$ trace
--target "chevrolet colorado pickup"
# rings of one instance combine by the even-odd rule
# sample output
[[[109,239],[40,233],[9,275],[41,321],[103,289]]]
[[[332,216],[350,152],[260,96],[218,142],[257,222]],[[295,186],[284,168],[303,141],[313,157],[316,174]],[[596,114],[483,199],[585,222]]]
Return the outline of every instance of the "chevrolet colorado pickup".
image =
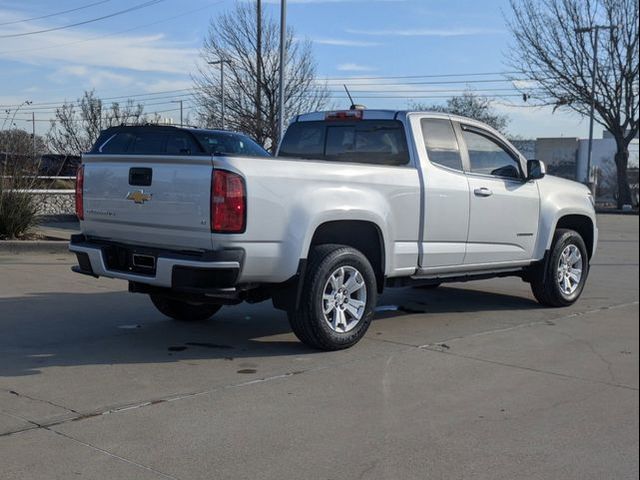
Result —
[[[500,133],[475,120],[438,113],[355,109],[299,115],[290,124],[274,158],[249,138],[230,132],[161,126],[114,127],[103,132],[91,151],[85,154],[77,176],[76,205],[82,233],[72,238],[69,249],[78,256],[77,273],[128,280],[130,291],[148,294],[159,312],[176,319],[207,319],[226,304],[272,300],[275,307],[286,311],[295,335],[305,344],[330,351],[351,346],[364,336],[371,322],[377,298],[384,288],[418,284],[435,287],[442,283],[514,275],[530,283],[536,300],[545,305],[557,307],[573,304],[583,290],[598,237],[593,201],[586,186],[545,174],[543,162],[525,159]]]

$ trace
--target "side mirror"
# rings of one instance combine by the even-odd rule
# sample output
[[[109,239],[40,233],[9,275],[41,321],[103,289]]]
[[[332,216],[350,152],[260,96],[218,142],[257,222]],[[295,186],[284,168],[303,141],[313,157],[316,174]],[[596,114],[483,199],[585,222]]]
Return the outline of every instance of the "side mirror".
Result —
[[[543,178],[546,174],[546,168],[544,162],[539,160],[527,160],[527,180],[534,180]]]

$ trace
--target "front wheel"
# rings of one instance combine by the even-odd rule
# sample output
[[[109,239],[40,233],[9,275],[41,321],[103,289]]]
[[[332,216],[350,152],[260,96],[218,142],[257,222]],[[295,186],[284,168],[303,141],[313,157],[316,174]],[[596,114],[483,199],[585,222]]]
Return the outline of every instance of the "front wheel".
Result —
[[[176,320],[185,321],[199,321],[206,320],[213,316],[221,307],[221,305],[213,304],[194,304],[172,298],[158,294],[150,294],[150,298],[154,306],[163,314]]]
[[[339,245],[321,245],[312,249],[309,261],[308,273],[305,277],[300,302],[300,308],[288,312],[289,321],[294,332],[300,341],[314,348],[325,350],[337,350],[347,348],[358,342],[365,334],[372,320],[374,308],[377,301],[377,294],[375,274],[368,259],[360,252],[350,247]]]
[[[589,270],[589,258],[585,244],[581,236],[576,231],[565,229],[558,229],[555,233],[551,249],[545,262],[536,268],[531,280],[532,291],[538,302],[546,306],[559,307],[571,305],[578,299],[584,288]]]

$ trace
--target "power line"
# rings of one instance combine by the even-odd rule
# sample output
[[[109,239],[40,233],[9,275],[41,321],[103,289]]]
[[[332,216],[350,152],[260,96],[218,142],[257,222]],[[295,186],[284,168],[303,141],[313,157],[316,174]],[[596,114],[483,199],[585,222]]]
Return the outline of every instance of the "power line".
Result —
[[[519,81],[530,81],[533,79],[523,79],[480,79],[471,81],[467,80],[436,81],[405,82],[401,83],[396,82],[390,83],[382,83],[377,85],[384,86],[392,86],[415,85],[438,85],[461,84],[491,83],[505,83]],[[371,86],[371,83],[352,83],[346,82],[348,86]]]
[[[459,77],[473,77],[478,76],[501,75],[508,75],[523,74],[519,71],[504,71],[500,72],[469,73],[445,74],[419,75],[382,76],[374,76],[366,77],[360,76],[352,77],[328,77],[324,80],[334,80],[338,81],[349,80],[394,79],[424,78],[436,78]]]
[[[175,100],[167,100],[167,101],[148,103],[136,103],[132,106],[135,108],[139,105],[143,107],[155,106],[160,105],[167,105],[173,102]],[[39,113],[49,113],[54,114],[59,109],[55,108],[31,108],[27,111],[35,111]],[[167,98],[174,99],[186,96],[184,95],[178,96],[164,97]],[[26,112],[18,112],[17,115],[22,115],[31,114]],[[108,106],[103,106],[103,110],[108,110],[111,108]],[[183,99],[183,101],[191,101],[188,99]]]
[[[172,109],[166,109],[155,111],[147,112],[143,112],[142,117],[146,117],[163,113],[176,112],[180,110],[179,108],[174,108]],[[33,121],[38,122],[42,122],[51,123],[52,119],[13,119],[14,121],[18,121],[30,123]],[[75,123],[79,123],[85,121],[82,119],[71,119],[71,121]],[[110,117],[101,117],[100,120],[105,121],[114,118]],[[0,120],[11,120],[13,117],[0,117]]]
[[[144,8],[155,5],[164,1],[165,0],[152,0],[136,5],[127,9],[123,10],[99,17],[71,24],[34,31],[19,33],[0,35],[0,38],[13,38],[61,30],[96,22],[102,20],[110,18],[127,13]]]
[[[87,39],[64,43],[60,43],[56,44],[18,50],[4,51],[0,52],[0,55],[5,54],[12,54],[51,49],[57,47],[61,47],[79,44],[113,36],[138,30],[144,28],[162,23],[210,8],[221,3],[224,0],[220,0],[207,4],[206,6],[184,12],[180,14],[168,17],[152,22],[117,31],[102,35],[91,37]]]
[[[61,15],[74,12],[88,8],[111,1],[112,0],[102,0],[88,4],[78,7],[41,16],[18,20],[8,22],[0,23],[0,26],[10,25],[20,23],[29,22],[35,20],[39,20]]]
[[[120,99],[132,100],[135,106],[140,105],[145,106],[154,105],[167,104],[176,99],[191,97],[196,92],[192,89],[175,90],[175,92],[188,92],[186,93],[177,93],[138,100],[132,96],[115,97],[99,98],[103,102],[114,99]],[[352,90],[351,92],[360,96],[362,94],[370,94],[369,98],[375,98],[380,95],[386,95],[391,93],[404,94],[418,94],[447,93],[453,95],[460,95],[470,90],[452,89],[439,89],[435,90],[423,89],[416,90],[399,90],[395,92],[387,90]],[[47,111],[54,112],[63,105],[69,105],[75,107],[80,105],[77,101],[70,102],[39,104],[35,103],[30,106],[29,111],[33,110],[43,112]],[[515,88],[487,88],[489,89],[471,90],[472,94],[483,96],[492,96],[494,92],[506,93],[519,91]],[[335,94],[339,97],[343,97],[343,91],[339,90],[327,90],[327,94]],[[319,90],[313,91],[313,90],[308,93],[320,93],[325,92]],[[166,102],[146,103],[166,99]],[[532,88],[527,91],[539,91],[539,89]]]
[[[532,79],[478,79],[480,80],[461,81],[456,80],[450,81],[407,82],[403,83],[396,82],[392,83],[351,83],[351,85],[366,87],[384,87],[386,86],[399,87],[410,85],[436,85],[465,84],[472,85],[478,83],[508,83],[516,81],[532,81]],[[184,92],[190,92],[194,93],[204,88],[198,87],[189,87],[191,88],[178,89],[134,94],[101,98],[100,100],[105,101],[129,99],[134,99],[141,97],[169,94],[178,94]],[[78,101],[71,101],[64,100],[48,102],[34,103],[33,106],[59,106],[63,104],[78,104]],[[410,78],[430,78],[430,76],[398,76],[394,77],[377,77],[381,79]],[[19,106],[16,104],[3,104],[0,108],[9,108]],[[512,86],[508,89],[519,90],[519,87]],[[481,90],[490,91],[494,89],[488,88]],[[503,87],[495,90],[507,89]],[[528,90],[536,88],[522,88]],[[452,92],[459,90],[449,90]]]
[[[192,88],[186,88],[184,89],[179,89],[162,91],[145,93],[127,95],[110,97],[98,98],[102,101],[120,100],[135,99],[136,97],[149,96],[174,93],[184,92],[192,90]],[[37,103],[31,104],[34,106],[47,106],[52,107],[61,106],[64,104],[80,105],[80,101],[71,101],[63,100],[61,101],[57,101]],[[19,106],[19,104],[7,105],[0,105],[0,108],[10,108]]]

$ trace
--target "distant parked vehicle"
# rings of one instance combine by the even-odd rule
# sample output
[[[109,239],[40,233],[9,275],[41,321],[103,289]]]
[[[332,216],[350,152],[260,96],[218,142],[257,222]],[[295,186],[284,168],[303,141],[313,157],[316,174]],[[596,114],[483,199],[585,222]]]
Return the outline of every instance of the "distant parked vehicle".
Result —
[[[429,285],[501,276],[517,276],[530,283],[535,296],[541,304],[557,307],[575,303],[584,287],[598,235],[593,200],[586,186],[546,175],[542,161],[528,161],[498,132],[475,120],[437,113],[356,109],[300,115],[290,124],[275,158],[245,136],[226,132],[169,127],[117,127],[103,132],[93,149],[84,156],[77,183],[77,211],[83,234],[73,237],[69,249],[78,255],[78,273],[129,280],[129,291],[149,294],[154,305],[170,318],[194,320],[210,318],[223,305],[272,299],[275,307],[287,311],[292,328],[301,341],[315,348],[331,350],[349,347],[362,338],[370,325],[377,299],[383,288],[417,284]]]

